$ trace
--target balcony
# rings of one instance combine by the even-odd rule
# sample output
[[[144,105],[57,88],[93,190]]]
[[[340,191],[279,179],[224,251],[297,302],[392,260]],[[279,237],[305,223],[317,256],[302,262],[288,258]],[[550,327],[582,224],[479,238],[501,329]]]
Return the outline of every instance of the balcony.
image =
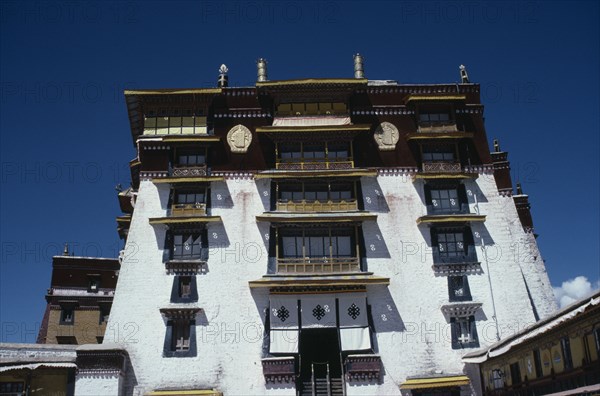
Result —
[[[352,158],[336,159],[330,159],[332,160],[324,159],[298,158],[293,158],[289,159],[279,159],[276,163],[276,170],[330,170],[351,169],[355,167]]]
[[[455,122],[450,120],[443,122],[422,122],[424,121],[419,122],[417,131],[420,133],[438,133],[459,132]]]
[[[299,258],[277,258],[277,274],[314,274],[337,273],[356,273],[361,272],[358,257],[303,257]]]
[[[200,177],[208,175],[208,169],[205,163],[202,165],[188,166],[176,165],[171,168],[170,172],[170,176],[175,177]]]
[[[430,161],[422,163],[422,173],[461,173],[462,169],[460,162],[456,161]]]
[[[293,212],[333,212],[358,211],[358,204],[356,199],[349,199],[347,200],[343,200],[335,201],[331,200],[325,201],[313,201],[301,200],[297,201],[279,200],[276,205],[276,211]]]
[[[186,217],[203,216],[207,214],[206,204],[200,203],[196,203],[194,204],[173,204],[171,210],[170,208],[169,215],[172,217]]]

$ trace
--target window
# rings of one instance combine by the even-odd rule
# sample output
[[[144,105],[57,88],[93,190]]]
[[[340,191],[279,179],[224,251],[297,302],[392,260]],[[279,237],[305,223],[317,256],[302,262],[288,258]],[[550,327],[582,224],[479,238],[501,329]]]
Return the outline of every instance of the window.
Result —
[[[286,201],[300,201],[305,200],[309,202],[316,201],[324,202],[325,201],[334,201],[349,200],[353,198],[354,194],[354,183],[348,183],[331,182],[323,183],[308,183],[301,182],[293,184],[287,183],[282,183],[278,185],[279,195],[279,199]]]
[[[171,350],[176,352],[181,351],[188,351],[190,347],[190,324],[188,320],[175,320],[173,324],[173,334],[171,346]]]
[[[65,325],[73,325],[74,321],[74,309],[71,307],[63,307],[61,311],[61,313],[60,324]]]
[[[355,257],[356,253],[353,241],[354,229],[317,229],[313,230],[307,229],[302,230],[283,230],[281,238],[281,258],[295,258],[310,257],[314,258],[333,257]]]
[[[207,120],[203,115],[203,110],[197,110],[195,115],[190,108],[182,110],[176,109],[172,110],[162,109],[157,112],[153,110],[148,111],[144,116],[144,135],[183,134],[204,134],[208,133]]]
[[[202,235],[199,233],[183,233],[179,234],[174,234],[172,237],[173,244],[172,245],[171,259],[176,260],[197,260],[203,258],[203,241]]]
[[[193,166],[204,165],[206,162],[206,158],[205,154],[201,154],[196,153],[192,154],[182,154],[178,155],[177,160],[177,165],[184,166]]]
[[[433,113],[420,113],[419,116],[419,121],[423,123],[444,123],[449,121],[450,119],[450,114],[446,112],[439,112]]]
[[[600,327],[596,327],[593,332],[594,332],[594,336],[595,342],[596,350],[600,356]]]
[[[468,283],[468,279],[466,275],[461,276],[448,276],[449,300],[450,302],[463,301],[471,301],[472,299]]]
[[[445,214],[468,213],[468,201],[465,186],[462,184],[432,182],[425,185],[424,191],[427,204],[427,209],[429,214]]]
[[[465,249],[464,236],[462,232],[442,232],[437,234],[438,249],[440,256],[452,257],[461,256],[465,254]]]
[[[178,286],[179,292],[179,297],[185,299],[187,299],[191,297],[192,290],[191,283],[191,276],[180,276],[179,279],[179,288]]]
[[[453,349],[472,348],[479,347],[479,343],[478,341],[475,320],[473,315],[468,317],[459,317],[451,318],[452,345]]]
[[[305,160],[309,162],[316,162],[325,161],[325,159],[334,160],[348,160],[351,156],[351,146],[350,142],[345,142],[330,142],[308,143],[298,142],[300,143],[287,143],[278,145],[278,155],[279,159],[285,162],[300,162],[301,160]]]
[[[441,145],[437,146],[424,146],[422,156],[424,162],[439,161],[450,162],[455,160],[456,151],[454,146]]]
[[[88,275],[88,292],[96,293],[99,291],[100,285],[100,276],[98,275]]]
[[[543,377],[543,373],[541,359],[541,353],[539,349],[535,349],[533,352],[534,360],[534,364],[535,368],[536,378],[540,378]]]
[[[56,339],[58,344],[69,345],[75,345],[77,344],[76,337],[74,336],[57,336]]]
[[[510,364],[510,370],[512,385],[516,385],[520,384],[522,380],[521,378],[521,374],[519,364],[518,362],[514,362],[516,363]]]
[[[494,369],[493,371],[492,369],[490,381],[493,387],[493,389],[502,389],[504,386],[503,374],[502,370],[498,369]]]
[[[564,370],[568,370],[573,368],[573,364],[571,351],[570,344],[569,336],[568,336],[561,338],[561,347],[563,356],[564,366]]]
[[[0,395],[13,396],[20,396],[25,394],[24,391],[24,383],[22,382],[0,382]]]
[[[189,191],[191,192],[177,192],[175,195],[175,204],[205,204],[206,193],[205,191],[199,192],[195,192]]]
[[[473,238],[469,227],[434,227],[431,232],[434,264],[452,264],[477,263],[477,256],[475,251]]]
[[[99,324],[102,324],[107,322],[108,321],[111,308],[109,305],[101,304],[99,308]]]

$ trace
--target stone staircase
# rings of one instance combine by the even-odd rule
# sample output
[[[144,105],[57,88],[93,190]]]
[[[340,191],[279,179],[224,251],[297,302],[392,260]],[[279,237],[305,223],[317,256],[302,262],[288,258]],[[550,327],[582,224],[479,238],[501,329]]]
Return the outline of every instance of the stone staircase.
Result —
[[[311,381],[306,381],[302,382],[302,388],[298,395],[301,396],[344,396],[344,386],[342,378],[331,378],[328,382],[327,378],[316,378],[314,386],[314,393],[313,390],[313,386]]]

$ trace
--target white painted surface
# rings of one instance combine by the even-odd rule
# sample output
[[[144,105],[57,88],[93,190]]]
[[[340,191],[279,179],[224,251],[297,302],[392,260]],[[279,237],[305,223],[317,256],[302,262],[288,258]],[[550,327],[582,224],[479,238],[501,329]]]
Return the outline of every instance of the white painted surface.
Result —
[[[141,182],[105,340],[124,345],[130,356],[133,370],[128,372],[125,379],[126,393],[135,395],[164,388],[217,389],[227,394],[294,394],[295,390],[288,386],[265,386],[261,363],[265,312],[268,306],[268,290],[249,290],[248,281],[258,279],[268,271],[268,224],[257,223],[255,217],[269,209],[270,180],[232,179],[211,184],[212,215],[221,216],[223,223],[208,223],[209,255],[207,274],[198,275],[199,306],[202,310],[197,321],[197,358],[162,358],[165,323],[158,309],[168,307],[173,278],[165,272],[163,261],[165,229],[148,224],[148,218],[166,216],[169,186],[145,181]],[[365,209],[377,214],[377,221],[366,221],[363,226],[368,270],[392,280],[389,286],[369,286],[367,295],[376,332],[376,351],[381,355],[384,368],[382,383],[347,385],[348,395],[400,394],[399,386],[409,376],[433,374],[458,374],[464,371],[461,356],[473,349],[452,350],[449,324],[439,308],[448,302],[447,278],[433,273],[429,230],[426,225],[417,226],[416,219],[426,213],[422,181],[414,182],[408,174],[361,178]],[[488,346],[497,340],[488,274],[491,278],[500,335],[505,336],[535,321],[531,301],[543,318],[557,308],[534,237],[522,230],[512,198],[499,195],[491,173],[483,173],[475,180],[466,182],[471,209],[487,216],[486,223],[472,225],[478,258],[482,263],[483,274],[468,276],[472,299],[483,304],[476,317],[480,347]],[[93,380],[81,379],[81,386],[92,387]],[[487,263],[483,253],[482,238],[487,250]]]

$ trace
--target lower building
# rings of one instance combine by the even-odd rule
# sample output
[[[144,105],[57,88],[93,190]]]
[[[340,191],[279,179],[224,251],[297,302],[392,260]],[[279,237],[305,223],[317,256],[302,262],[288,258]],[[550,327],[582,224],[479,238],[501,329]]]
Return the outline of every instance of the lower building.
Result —
[[[48,344],[100,344],[103,340],[106,326],[111,309],[120,267],[119,259],[82,257],[70,256],[66,247],[65,254],[53,257],[51,285],[46,294],[47,305],[38,336],[37,343]]]
[[[462,361],[470,365],[477,365],[481,376],[484,395],[596,394],[600,393],[600,291],[592,296],[574,303],[553,315],[485,349],[465,355]]]
[[[76,367],[76,345],[6,344],[0,344],[0,395],[7,396],[44,395],[69,396],[74,395]]]

